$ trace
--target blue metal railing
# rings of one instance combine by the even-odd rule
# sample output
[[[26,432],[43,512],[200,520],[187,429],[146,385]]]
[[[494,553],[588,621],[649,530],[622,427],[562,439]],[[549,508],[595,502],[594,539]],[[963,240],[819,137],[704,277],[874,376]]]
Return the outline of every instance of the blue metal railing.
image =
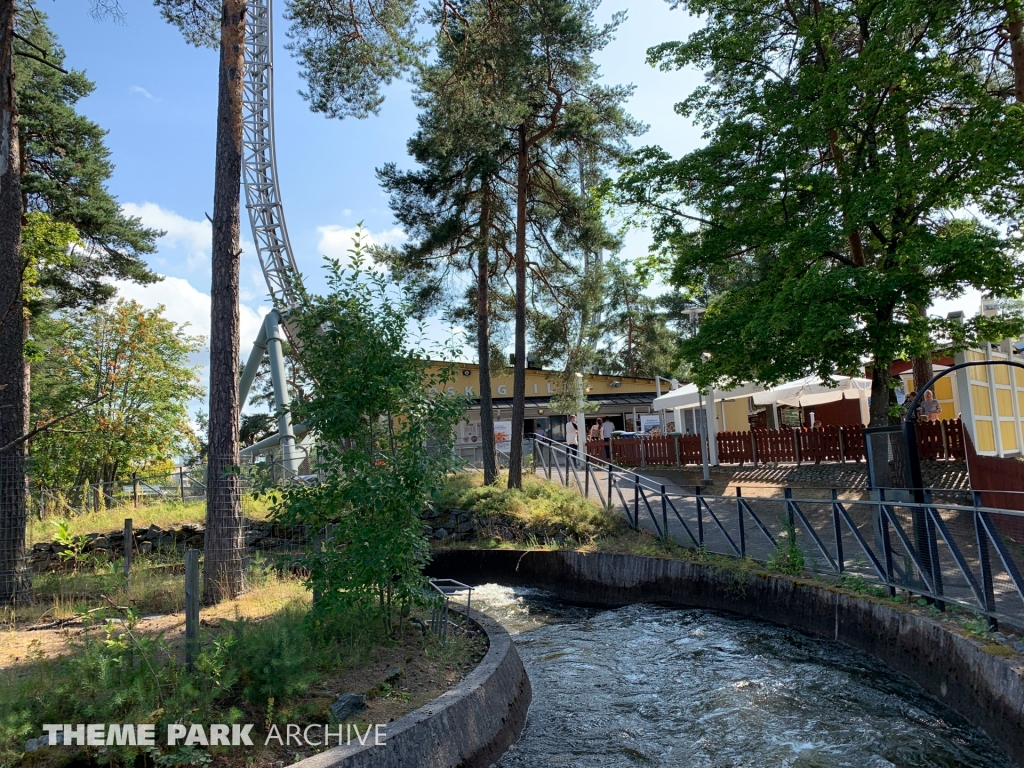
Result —
[[[892,596],[898,588],[924,599],[941,611],[950,603],[983,615],[994,625],[996,619],[1024,629],[1024,548],[1001,532],[1008,522],[1021,522],[1023,512],[985,507],[976,492],[967,504],[935,502],[932,489],[925,489],[921,502],[906,490],[855,491],[843,498],[835,488],[823,497],[796,497],[790,487],[783,490],[782,497],[744,495],[738,487],[735,496],[706,494],[700,486],[684,487],[613,464],[600,457],[579,455],[571,447],[539,436],[532,442],[534,471],[622,513],[634,530],[647,529],[660,538],[715,553],[766,561],[773,557],[781,544],[792,531],[808,571],[837,577],[859,589],[882,588]]]

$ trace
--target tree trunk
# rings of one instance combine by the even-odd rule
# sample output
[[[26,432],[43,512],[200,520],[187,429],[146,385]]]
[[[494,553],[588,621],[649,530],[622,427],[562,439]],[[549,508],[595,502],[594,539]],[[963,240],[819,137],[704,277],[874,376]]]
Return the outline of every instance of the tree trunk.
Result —
[[[515,348],[512,418],[508,488],[521,488],[525,410],[526,330],[526,253],[527,197],[529,189],[529,148],[525,125],[520,125],[518,132],[515,252],[514,260],[516,286],[515,301]]]
[[[16,9],[14,0],[0,0],[0,445],[6,445],[28,432],[29,402],[27,366],[24,354],[27,327],[23,303],[23,267],[21,251],[22,203],[17,101],[14,86],[13,59],[13,38]],[[28,583],[24,566],[24,555],[28,490],[25,469],[25,443],[0,454],[0,604],[10,604],[27,595]]]
[[[497,474],[489,359],[489,260],[490,204],[490,189],[489,180],[485,179],[482,186],[480,247],[478,252],[477,267],[477,342],[479,365],[480,408],[481,420],[481,439],[483,458],[484,481],[487,486],[496,482]]]
[[[1019,103],[1024,102],[1024,18],[1019,7],[1015,7],[1017,3],[1007,3],[1007,28],[1010,40],[1011,60],[1013,72],[1015,101]]]
[[[240,219],[240,188],[242,153],[242,112],[245,22],[245,0],[225,0],[222,8],[213,218],[210,365],[208,485],[204,564],[204,602],[213,603],[234,597],[244,589],[243,555],[244,537],[239,478],[232,470],[238,463],[238,430],[239,414],[238,369],[240,357],[239,321]]]

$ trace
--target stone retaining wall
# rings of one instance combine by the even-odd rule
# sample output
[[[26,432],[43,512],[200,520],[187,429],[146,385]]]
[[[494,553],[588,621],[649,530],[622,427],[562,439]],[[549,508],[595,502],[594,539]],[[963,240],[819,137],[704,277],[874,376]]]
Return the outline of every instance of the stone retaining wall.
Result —
[[[387,726],[385,745],[347,745],[334,748],[294,764],[293,768],[485,768],[497,760],[507,747],[517,739],[524,725],[532,694],[529,679],[509,634],[493,620],[473,610],[470,618],[489,636],[489,650],[478,666],[459,684],[438,698]]]
[[[1019,765],[1024,767],[1024,660],[1020,656],[1008,659],[983,650],[982,643],[957,634],[936,621],[851,595],[832,591],[814,583],[776,575],[739,572],[676,560],[609,554],[585,554],[569,551],[454,550],[435,552],[429,574],[458,579],[470,584],[494,583],[540,587],[576,603],[612,606],[648,602],[723,610],[792,627],[835,640],[870,653],[895,670],[906,675],[985,732]]]

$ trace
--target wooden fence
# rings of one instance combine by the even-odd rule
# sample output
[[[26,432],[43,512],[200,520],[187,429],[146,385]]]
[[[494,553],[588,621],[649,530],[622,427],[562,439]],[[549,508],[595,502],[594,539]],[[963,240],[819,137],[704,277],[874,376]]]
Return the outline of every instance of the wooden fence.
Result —
[[[721,432],[716,435],[719,462],[724,464],[777,463],[859,462],[865,458],[863,425],[854,424],[841,426],[829,425],[813,428],[802,427],[777,430],[755,428],[747,432]],[[613,463],[630,466],[674,466],[701,464],[700,437],[696,435],[673,435],[664,437],[628,438],[587,442],[587,454],[602,459],[610,459]],[[928,460],[951,460],[965,458],[963,431],[960,420],[919,423],[917,431],[921,458]]]

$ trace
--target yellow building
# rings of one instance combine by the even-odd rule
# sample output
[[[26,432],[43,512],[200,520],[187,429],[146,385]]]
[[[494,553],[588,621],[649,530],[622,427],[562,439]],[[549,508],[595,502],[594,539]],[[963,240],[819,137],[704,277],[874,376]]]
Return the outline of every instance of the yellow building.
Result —
[[[1024,413],[1024,369],[1002,365],[973,367],[959,370],[945,380],[954,379],[950,384],[950,397],[960,406],[959,413],[979,454],[1001,456],[1020,455],[1024,444],[1024,425],[1021,418]],[[1006,340],[998,345],[987,344],[981,349],[974,349],[959,353],[953,358],[956,363],[975,361],[1003,361],[1016,360],[1012,341]],[[943,393],[937,391],[941,403]],[[945,403],[942,417],[946,417]]]
[[[642,416],[651,414],[651,403],[657,395],[658,386],[653,379],[597,374],[588,374],[585,395],[588,402],[597,409],[585,415],[588,429],[598,418],[611,421],[615,429],[629,431],[639,430]],[[551,412],[551,399],[563,393],[564,385],[557,372],[528,367],[526,371],[525,432],[528,435],[542,429],[545,435],[557,440],[563,440],[567,414]],[[473,443],[479,434],[479,406],[480,388],[479,365],[467,363],[454,363],[456,374],[446,385],[446,393],[453,395],[465,395],[473,399],[468,415],[468,423],[461,426],[460,442]],[[513,384],[512,371],[507,369],[490,378],[495,422],[511,421]],[[436,374],[447,364],[437,362],[431,371]],[[661,423],[662,431],[675,427],[670,423]],[[664,413],[658,417],[664,421]]]

